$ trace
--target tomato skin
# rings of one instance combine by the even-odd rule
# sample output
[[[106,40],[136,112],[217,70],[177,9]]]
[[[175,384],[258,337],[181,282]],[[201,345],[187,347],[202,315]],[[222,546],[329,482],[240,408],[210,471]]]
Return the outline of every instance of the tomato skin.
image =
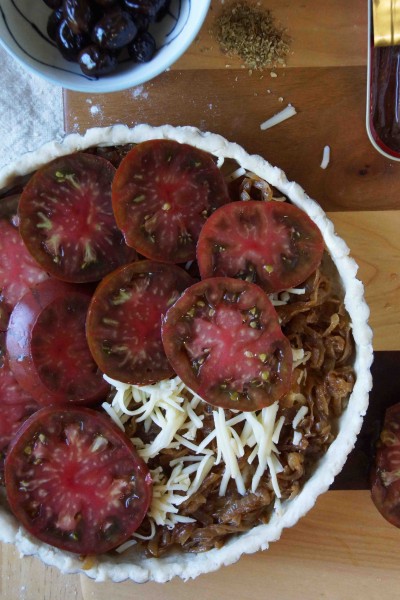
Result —
[[[116,168],[107,160],[93,154],[80,152],[57,158],[41,168],[30,178],[21,195],[18,210],[20,222],[20,233],[26,247],[33,258],[47,273],[61,280],[74,283],[96,282],[120,265],[136,259],[136,252],[131,248],[127,247],[114,219],[111,200],[111,186]]]
[[[209,217],[200,234],[197,246],[197,257],[201,278],[220,276],[240,278],[257,284],[268,293],[279,292],[303,283],[317,268],[321,261],[324,247],[323,238],[317,226],[305,213],[295,206],[286,202],[269,201],[265,202],[253,200],[229,203],[219,208]]]
[[[387,409],[385,416],[384,424],[377,447],[375,463],[371,473],[371,493],[372,499],[378,510],[387,521],[400,528],[400,402]]]
[[[48,278],[47,273],[38,266],[26,248],[20,235],[18,229],[6,220],[0,218],[0,290],[1,296],[0,300],[1,304],[11,309],[29,288],[38,283]]]
[[[152,496],[152,481],[148,468],[139,456],[129,438],[107,417],[91,409],[73,407],[44,407],[25,422],[10,445],[5,464],[5,477],[7,497],[12,511],[21,524],[33,535],[42,541],[60,549],[80,554],[101,554],[118,546],[131,536],[141,523],[150,505]]]
[[[123,233],[127,244],[136,249],[139,254],[156,261],[179,264],[194,259],[196,252],[196,243],[201,229],[206,219],[217,207],[229,202],[228,190],[223,176],[210,154],[189,145],[169,140],[153,140],[139,143],[125,157],[118,168],[112,187],[112,203],[117,224]]]
[[[92,292],[90,286],[77,286],[54,279],[49,279],[33,287],[17,304],[11,314],[6,339],[6,344],[10,367],[15,377],[22,388],[30,393],[41,406],[68,403],[94,404],[105,398],[110,386],[106,383],[94,362],[87,347],[84,324]],[[56,382],[58,373],[61,381]],[[59,321],[60,314],[63,321]]]
[[[88,343],[93,357],[102,372],[119,381],[139,385],[154,383],[173,375],[173,371],[165,355],[161,339],[161,318],[167,311],[169,306],[178,298],[182,291],[193,283],[193,279],[181,268],[175,265],[164,264],[153,261],[143,260],[121,267],[103,279],[94,293],[88,312],[86,327]]]
[[[4,357],[0,365],[0,474],[3,469],[4,459],[9,445],[19,428],[30,415],[39,409],[39,407],[30,394],[20,387],[9,367],[7,357]]]
[[[266,294],[255,284],[236,279],[217,277],[204,280],[188,288],[169,310],[163,320],[162,337],[166,354],[173,368],[186,385],[210,404],[224,408],[253,411],[272,404],[290,390],[292,371],[292,352],[289,341],[282,332],[276,312]]]

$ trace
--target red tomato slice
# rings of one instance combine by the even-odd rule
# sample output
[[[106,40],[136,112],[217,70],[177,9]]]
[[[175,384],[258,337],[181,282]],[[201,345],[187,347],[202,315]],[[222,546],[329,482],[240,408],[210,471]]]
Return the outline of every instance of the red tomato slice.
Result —
[[[375,465],[372,474],[372,498],[376,506],[385,519],[397,527],[400,527],[400,402],[386,410],[384,425],[380,438],[377,449]]]
[[[80,554],[100,554],[120,545],[139,527],[150,505],[152,493],[152,484],[149,471],[127,436],[106,417],[90,409],[47,407],[34,414],[22,427],[10,446],[5,465],[6,490],[10,507],[16,517],[29,532],[42,541],[62,549]]]
[[[11,307],[15,306],[19,299],[35,284],[48,278],[47,273],[41,268],[36,263],[26,248],[24,244],[17,228],[12,226],[8,221],[0,218],[0,290],[2,299]]]
[[[169,310],[162,324],[162,337],[166,354],[173,368],[187,386],[211,404],[225,408],[251,411],[270,405],[289,391],[292,371],[292,353],[289,341],[282,332],[276,312],[266,294],[257,285],[230,278],[211,278],[202,281],[187,289]]]
[[[86,316],[91,296],[90,291],[81,286],[76,286],[49,278],[24,295],[11,314],[7,334],[6,343],[11,368],[21,387],[30,392],[40,405],[67,403],[93,404],[105,398],[109,388],[92,357],[86,340],[85,327]]]
[[[96,362],[102,371],[111,377],[119,381],[141,385],[155,382],[173,375],[173,371],[166,358],[161,339],[161,318],[178,298],[183,290],[194,282],[184,270],[177,266],[158,263],[145,260],[126,265],[107,276],[99,285],[90,304],[87,321],[87,332],[89,347]]]
[[[25,187],[19,202],[20,231],[27,248],[37,262],[53,276],[66,281],[79,283],[99,280],[120,265],[135,259],[135,252],[125,244],[121,233],[117,228],[112,210],[111,197],[111,184],[116,170],[107,160],[91,154],[77,153],[56,159],[35,173]]]
[[[324,247],[322,235],[317,227],[306,214],[295,206],[286,202],[275,202],[248,201],[231,203],[220,208],[210,216],[200,234],[197,249],[197,256],[201,277],[225,276],[238,278],[258,284],[268,293],[281,291],[295,286],[305,281],[309,275],[315,271],[321,261]]]
[[[10,369],[7,361],[4,361],[0,367],[0,472],[3,468],[3,464],[8,445],[14,437],[19,428],[29,416],[39,408],[33,398],[25,391],[19,385]]]
[[[175,263],[182,263],[195,258],[196,243],[201,229],[208,216],[219,206],[229,201],[228,191],[222,174],[210,154],[190,146],[173,141],[161,140],[152,140],[140,144],[133,148],[122,161],[117,171],[112,188],[112,201],[116,220],[125,237],[126,243],[148,258],[162,262]]]

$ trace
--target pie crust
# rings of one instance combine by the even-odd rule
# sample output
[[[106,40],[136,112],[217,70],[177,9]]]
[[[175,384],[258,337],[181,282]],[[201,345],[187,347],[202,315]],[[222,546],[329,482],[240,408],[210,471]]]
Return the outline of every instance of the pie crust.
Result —
[[[337,268],[345,294],[344,302],[352,323],[352,331],[356,347],[354,367],[356,380],[348,405],[339,421],[338,434],[297,497],[282,503],[280,512],[274,512],[268,524],[260,525],[247,532],[229,539],[222,548],[196,554],[175,553],[155,559],[139,555],[132,557],[104,555],[94,557],[90,568],[86,568],[77,556],[46,545],[31,537],[16,521],[4,505],[0,507],[0,541],[15,544],[22,555],[36,555],[46,564],[57,567],[62,573],[84,573],[97,581],[111,580],[117,582],[129,579],[139,583],[150,581],[166,582],[177,576],[186,580],[236,562],[242,554],[248,554],[267,549],[270,542],[278,540],[284,528],[291,527],[313,507],[318,496],[327,490],[343,466],[356,441],[368,404],[368,396],[372,383],[370,368],[373,356],[372,345],[372,332],[368,324],[369,309],[364,299],[364,287],[356,277],[358,266],[349,255],[349,249],[344,241],[336,235],[333,225],[319,205],[309,197],[297,183],[289,181],[284,172],[257,155],[250,155],[239,145],[228,141],[220,135],[201,131],[193,127],[151,126],[143,124],[132,128],[122,125],[89,129],[84,135],[72,134],[59,141],[50,142],[33,152],[26,154],[0,171],[0,190],[10,187],[22,176],[26,176],[54,158],[94,146],[121,145],[155,139],[169,139],[195,146],[216,156],[220,165],[227,159],[233,159],[241,166],[267,181],[308,214],[321,230],[326,246]]]

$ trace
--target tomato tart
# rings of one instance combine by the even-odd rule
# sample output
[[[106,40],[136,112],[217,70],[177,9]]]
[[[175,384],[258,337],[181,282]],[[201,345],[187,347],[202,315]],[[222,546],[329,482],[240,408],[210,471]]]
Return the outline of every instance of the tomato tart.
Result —
[[[1,541],[14,543],[22,554],[33,554],[64,572],[82,571],[96,580],[168,581],[176,576],[186,580],[239,560],[241,555],[264,549],[308,512],[342,468],[360,430],[371,386],[372,338],[362,284],[356,277],[357,265],[321,207],[278,168],[218,135],[187,127],[115,126],[69,135],[25,155],[0,172],[0,323],[1,329],[0,404]]]

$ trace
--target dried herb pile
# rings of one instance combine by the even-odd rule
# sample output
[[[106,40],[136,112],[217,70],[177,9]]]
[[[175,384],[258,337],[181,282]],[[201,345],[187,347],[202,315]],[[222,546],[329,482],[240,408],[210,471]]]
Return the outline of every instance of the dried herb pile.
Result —
[[[289,51],[289,39],[284,30],[276,27],[271,11],[260,8],[255,4],[241,0],[233,2],[227,5],[216,19],[214,33],[223,51],[230,55],[238,55],[249,69],[256,69],[261,70],[267,67],[284,66],[286,57]]]

